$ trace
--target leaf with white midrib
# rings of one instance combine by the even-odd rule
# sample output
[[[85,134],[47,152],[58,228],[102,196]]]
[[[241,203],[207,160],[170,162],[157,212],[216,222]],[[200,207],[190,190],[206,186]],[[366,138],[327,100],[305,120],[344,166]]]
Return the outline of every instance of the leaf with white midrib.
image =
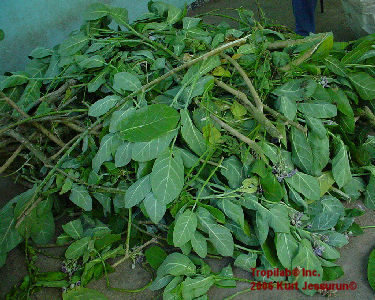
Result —
[[[181,117],[181,125],[182,123],[181,132],[183,138],[189,146],[196,154],[200,156],[201,155],[206,151],[207,147],[206,142],[204,138],[202,133],[197,129],[190,118],[188,110],[185,109],[180,111]]]
[[[127,190],[125,196],[125,208],[130,208],[140,203],[146,196],[151,190],[150,179],[150,175],[146,175],[131,185]]]
[[[197,226],[197,219],[196,215],[193,211],[189,210],[187,210],[177,218],[176,223],[174,227],[173,234],[173,242],[176,247],[180,247],[187,243],[192,237],[193,236]]]
[[[233,255],[234,247],[233,237],[232,236],[230,230],[223,226],[219,225],[211,225],[208,229],[209,231],[209,235],[211,243],[212,242],[216,249],[219,253],[220,254],[224,256],[231,256]]]
[[[143,202],[144,205],[147,213],[151,220],[153,222],[156,224],[160,222],[160,221],[163,217],[166,211],[166,205],[161,201],[154,196],[152,192],[150,192],[145,198]]]
[[[155,196],[165,204],[167,204],[174,200],[180,193],[183,187],[184,183],[184,169],[182,160],[180,156],[167,150],[166,152],[156,159],[151,174],[151,182],[152,190]]]
[[[194,231],[196,232],[192,235],[191,242],[193,250],[202,258],[205,258],[207,254],[207,244],[206,239],[202,234],[197,231]]]

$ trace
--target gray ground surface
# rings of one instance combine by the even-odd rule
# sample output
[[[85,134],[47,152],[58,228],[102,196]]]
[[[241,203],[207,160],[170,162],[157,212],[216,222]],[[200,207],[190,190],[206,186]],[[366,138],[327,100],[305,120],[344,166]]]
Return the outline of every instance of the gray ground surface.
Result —
[[[375,299],[375,295],[369,286],[366,279],[368,254],[375,246],[375,229],[368,229],[363,236],[351,238],[350,243],[341,249],[341,258],[338,262],[344,269],[345,275],[336,282],[348,283],[354,280],[359,287],[354,291],[339,291],[336,299],[364,299]],[[317,11],[317,32],[330,31],[334,33],[336,40],[350,40],[355,38],[354,34],[348,26],[342,10],[340,1],[336,0],[325,1],[325,13],[321,14]],[[24,256],[21,250],[17,248],[12,251],[8,257],[6,265],[0,269],[0,299],[3,299],[6,292],[26,275],[26,270],[24,262]],[[112,286],[127,289],[135,289],[143,286],[150,280],[151,276],[138,265],[133,271],[130,263],[124,263],[118,267],[117,271],[109,276]],[[294,21],[291,8],[290,0],[260,0],[261,6],[268,17],[286,26],[293,27]],[[323,296],[306,297],[298,291],[253,291],[249,293],[241,295],[235,299],[277,299],[281,300],[292,299],[323,299]],[[230,1],[220,0],[214,0],[188,13],[194,15],[200,14],[212,9],[220,9],[220,13],[232,14],[231,12],[222,10],[227,7],[236,8],[242,6],[256,10],[255,1],[243,0],[234,0]],[[159,299],[160,295],[147,290],[139,294],[131,294],[108,291],[104,279],[90,283],[89,287],[97,289],[107,295],[109,299]],[[22,191],[22,187],[14,184],[8,180],[0,178],[0,208],[4,205],[7,201]],[[209,299],[220,300],[236,292],[249,287],[246,283],[239,283],[236,289],[226,289],[212,288],[209,293]],[[40,268],[45,271],[59,270],[60,264],[58,260],[40,256],[37,263]],[[32,298],[40,300],[61,299],[61,292],[57,289],[44,289]],[[360,225],[375,225],[375,215],[374,211],[369,211],[357,220]],[[209,262],[214,271],[218,271],[229,262],[224,260],[219,262]],[[235,276],[250,279],[250,274],[235,268]],[[59,255],[63,254],[63,249],[50,249],[49,252],[54,255]],[[214,17],[205,17],[205,21],[215,24],[218,19]],[[348,205],[353,207],[362,206],[361,201]]]

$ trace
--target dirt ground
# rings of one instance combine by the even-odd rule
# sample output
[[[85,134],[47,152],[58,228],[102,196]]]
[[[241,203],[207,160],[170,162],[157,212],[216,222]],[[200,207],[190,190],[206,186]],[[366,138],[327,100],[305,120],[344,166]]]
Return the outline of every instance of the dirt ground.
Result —
[[[353,291],[338,291],[337,299],[349,300],[356,299],[375,299],[375,295],[367,281],[367,261],[369,253],[375,246],[375,229],[367,229],[363,235],[351,238],[350,243],[341,249],[341,257],[338,262],[344,269],[345,275],[336,282],[345,283],[356,282],[358,288]],[[317,32],[331,31],[334,33],[335,39],[339,41],[351,40],[356,37],[347,24],[340,1],[336,0],[325,1],[325,14],[320,14],[320,6],[317,10]],[[9,255],[5,266],[0,269],[0,300],[4,297],[11,287],[21,281],[26,274],[23,251],[16,247]],[[110,281],[113,287],[128,289],[135,289],[144,286],[151,278],[150,274],[137,265],[135,269],[131,269],[131,263],[127,262],[119,266],[116,272],[109,275]],[[294,28],[294,22],[290,0],[258,0],[267,17],[278,23]],[[224,8],[235,8],[243,6],[257,11],[255,1],[245,0],[234,0],[230,1],[220,0],[213,0],[189,12],[190,15],[198,15],[213,9],[219,9],[219,13],[232,14],[234,13]],[[236,299],[276,299],[280,300],[293,299],[323,299],[323,296],[317,295],[308,298],[298,291],[253,291],[236,297]],[[89,283],[89,287],[102,291],[110,299],[160,299],[160,294],[147,290],[138,294],[121,293],[113,291],[107,289],[105,279]],[[23,191],[23,188],[4,178],[0,178],[0,207],[16,195]],[[212,288],[209,293],[209,298],[221,300],[234,293],[249,287],[247,283],[238,283],[237,289],[228,289]],[[41,270],[48,271],[58,270],[61,265],[60,261],[40,255],[37,263]],[[61,290],[50,288],[42,291],[33,296],[33,299],[44,300],[61,299]],[[356,221],[361,225],[375,225],[375,213],[370,210]],[[227,264],[229,260],[223,260],[218,262],[209,261],[214,271],[218,271],[223,266]],[[250,278],[250,273],[234,268],[236,277]],[[63,254],[63,249],[48,249],[49,254],[58,255]],[[214,24],[218,22],[217,17],[205,16],[205,21]],[[348,207],[363,207],[360,201],[347,204]]]

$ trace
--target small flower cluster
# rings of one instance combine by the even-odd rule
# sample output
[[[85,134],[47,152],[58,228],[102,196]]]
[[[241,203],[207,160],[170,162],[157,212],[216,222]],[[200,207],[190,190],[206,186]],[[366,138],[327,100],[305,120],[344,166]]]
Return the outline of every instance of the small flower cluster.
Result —
[[[313,248],[313,250],[314,254],[318,256],[322,256],[323,252],[324,252],[325,248],[324,246],[319,245]]]
[[[68,274],[70,278],[73,274],[78,268],[78,266],[77,261],[73,260],[67,260],[69,261],[64,261],[62,264],[61,270],[62,272]]]
[[[81,281],[77,281],[76,283],[72,283],[70,284],[69,289],[74,289],[72,288],[77,287],[81,285]],[[62,287],[62,289],[63,293],[67,292],[68,288],[66,287]]]
[[[285,171],[285,169],[276,165],[273,167],[272,173],[275,174],[276,178],[277,178],[278,182],[282,182],[285,178],[289,178],[295,175],[298,170],[297,169],[293,169],[293,170],[289,172]]]
[[[322,76],[319,80],[318,83],[324,87],[322,88],[326,88],[329,87],[328,82],[328,80],[326,76]]]
[[[304,215],[302,212],[296,212],[293,216],[291,220],[291,224],[294,226],[300,227],[302,225],[302,221],[301,220]]]

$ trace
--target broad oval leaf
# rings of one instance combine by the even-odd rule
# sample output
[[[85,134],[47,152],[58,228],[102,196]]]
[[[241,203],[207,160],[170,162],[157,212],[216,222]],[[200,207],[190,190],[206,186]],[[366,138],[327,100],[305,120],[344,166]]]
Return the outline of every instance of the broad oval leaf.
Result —
[[[366,189],[365,194],[364,204],[369,208],[375,210],[375,176],[371,174],[369,182]]]
[[[117,92],[130,91],[132,92],[138,90],[142,87],[142,85],[140,81],[136,75],[126,72],[121,72],[114,75],[113,84],[113,89],[117,91]]]
[[[119,138],[116,134],[109,133],[103,137],[100,143],[100,146],[98,151],[92,160],[92,167],[94,171],[94,172],[98,173],[100,168],[103,163],[112,159],[112,157],[116,150],[120,142],[121,142]]]
[[[91,211],[92,209],[92,199],[90,195],[85,186],[76,184],[72,184],[71,192],[69,198],[73,203],[82,208],[86,211]]]
[[[298,251],[298,246],[297,242],[293,236],[289,233],[277,233],[275,239],[276,248],[277,252],[277,255],[282,265],[286,268],[291,269],[292,265],[292,261],[293,259],[296,255]]]
[[[81,221],[78,219],[76,220],[71,221],[64,225],[62,225],[63,230],[71,237],[77,240],[81,238],[83,234],[83,229]]]
[[[187,275],[185,276],[190,276],[195,274],[196,272],[196,268],[192,261],[186,256],[182,254],[176,252],[169,255],[168,256],[164,261],[157,271],[157,275],[159,276],[163,276],[168,274],[176,276]]]
[[[108,6],[102,3],[94,3],[90,5],[89,6],[83,14],[83,18],[88,21],[91,20],[96,20],[101,18],[107,15],[109,11],[109,10]]]
[[[166,151],[164,154],[157,158],[154,164],[151,175],[151,184],[154,195],[166,205],[178,197],[183,187],[184,183],[184,168],[182,160],[180,156],[175,154],[170,151]]]
[[[206,151],[207,147],[206,142],[204,138],[202,133],[196,128],[191,119],[189,115],[189,113],[187,109],[185,109],[180,111],[181,117],[181,133],[183,138],[188,145],[196,154],[200,156]]]
[[[87,248],[89,242],[91,238],[89,237],[85,237],[72,243],[67,249],[65,253],[65,257],[68,259],[77,259],[83,255]]]
[[[144,142],[134,143],[132,148],[132,152],[131,156],[133,160],[143,162],[149,161],[154,159],[157,157],[167,149],[172,140],[176,136],[176,131],[174,130],[171,132],[167,133],[164,135],[152,140],[148,142]]]
[[[164,104],[154,104],[140,109],[133,113],[125,119],[121,121],[118,126],[122,138],[131,142],[148,142],[163,135],[176,128],[176,126],[179,120],[179,116],[176,110]]]
[[[332,171],[333,177],[340,188],[341,188],[349,182],[350,182],[352,178],[349,161],[348,155],[344,143],[340,140],[337,153],[333,159],[332,162]]]
[[[125,142],[117,148],[115,156],[115,165],[117,168],[125,166],[131,161],[134,145],[134,144],[129,142]]]
[[[320,198],[320,189],[318,180],[314,177],[303,173],[302,172],[298,172],[295,174],[290,178],[285,179],[288,184],[295,190],[300,193],[304,195],[307,199],[312,200],[319,200]]]
[[[63,42],[61,44],[59,47],[58,52],[61,56],[70,56],[75,54],[83,48],[88,45],[89,39],[89,37],[85,35],[81,32],[77,33],[79,34],[74,35],[67,39]]]
[[[151,191],[145,198],[143,202],[144,205],[147,213],[152,222],[156,224],[160,222],[160,221],[163,217],[166,211],[166,204],[154,196],[154,195]]]
[[[211,225],[209,228],[209,239],[212,243],[220,255],[227,256],[233,256],[234,247],[234,243],[232,235],[229,229],[221,225]]]
[[[207,255],[207,243],[206,239],[202,234],[197,231],[195,231],[191,238],[191,242],[193,250],[202,258],[205,258]]]
[[[63,293],[63,300],[109,300],[106,296],[99,292],[99,291],[79,286],[65,293]]]
[[[370,254],[368,261],[367,272],[367,277],[370,285],[375,292],[375,249],[373,249]]]
[[[93,104],[90,107],[88,113],[89,116],[96,117],[103,115],[116,105],[119,100],[121,100],[121,97],[114,95],[109,95],[111,96],[106,96],[106,97],[97,101]]]
[[[302,132],[297,129],[293,127],[291,130],[291,134],[290,139],[291,137],[292,153],[292,159],[295,165],[307,173],[311,173],[313,166],[313,157],[311,148],[305,136]]]
[[[146,196],[150,193],[151,189],[150,175],[144,176],[146,177],[141,178],[134,183],[127,189],[124,200],[125,200],[124,207],[126,208],[130,208],[138,204],[144,200]]]
[[[313,203],[310,207],[313,217],[311,221],[311,230],[325,230],[333,228],[335,226],[339,219],[344,213],[344,208],[341,202],[337,198],[330,196],[324,196],[321,200]]]
[[[332,118],[336,116],[337,114],[337,109],[335,105],[328,103],[299,103],[297,107],[299,111],[306,115],[317,118]]]
[[[227,178],[229,186],[234,189],[240,187],[244,178],[243,170],[243,166],[241,162],[236,156],[233,155],[228,158],[225,159],[222,164],[223,168],[221,168],[221,174],[225,177]]]
[[[367,100],[374,100],[375,98],[375,79],[368,74],[364,72],[359,72],[357,73],[351,73],[349,74],[349,78],[354,86],[356,90],[362,99]]]
[[[197,224],[197,219],[196,215],[193,211],[189,210],[185,210],[184,213],[179,216],[176,221],[173,232],[173,242],[176,247],[180,247],[187,243],[189,241],[190,241],[196,230]]]

